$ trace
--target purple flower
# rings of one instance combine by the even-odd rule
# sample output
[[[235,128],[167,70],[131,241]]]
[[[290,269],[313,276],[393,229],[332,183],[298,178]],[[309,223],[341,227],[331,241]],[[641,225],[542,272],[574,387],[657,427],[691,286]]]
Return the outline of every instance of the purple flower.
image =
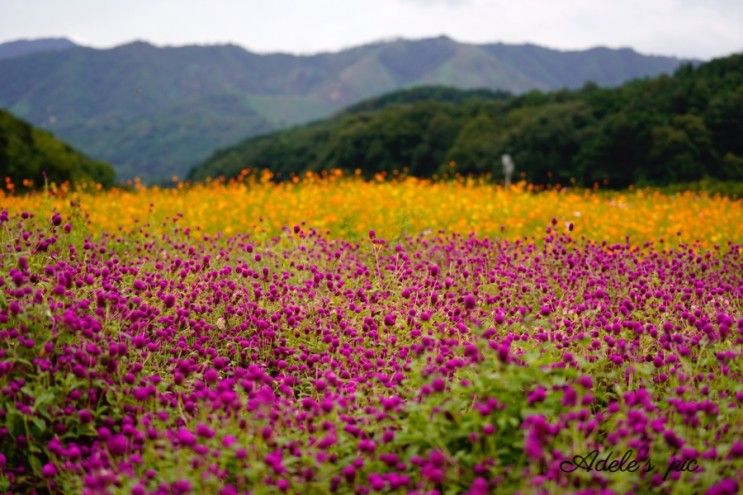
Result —
[[[730,478],[726,478],[718,482],[712,486],[706,491],[706,495],[737,495],[739,492],[739,487],[738,482]]]
[[[114,455],[123,455],[127,451],[128,445],[128,440],[124,435],[120,434],[116,434],[108,438],[107,443],[108,448],[110,452]]]
[[[384,318],[384,324],[389,327],[394,326],[396,319],[396,317],[394,313],[388,313]]]
[[[546,391],[544,387],[538,386],[528,394],[528,401],[529,405],[533,405],[535,403],[544,401],[546,397]]]
[[[57,472],[55,465],[51,463],[47,463],[42,467],[41,472],[44,477],[51,478],[56,476]]]
[[[360,441],[358,446],[359,450],[363,452],[370,453],[374,452],[376,448],[376,446],[375,442],[369,439],[365,439]]]

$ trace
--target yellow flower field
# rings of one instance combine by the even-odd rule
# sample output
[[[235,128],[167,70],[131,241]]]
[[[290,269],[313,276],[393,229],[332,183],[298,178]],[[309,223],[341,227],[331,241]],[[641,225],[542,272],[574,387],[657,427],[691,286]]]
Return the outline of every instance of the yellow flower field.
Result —
[[[743,241],[743,212],[740,200],[690,192],[671,195],[645,189],[620,192],[576,190],[553,190],[534,192],[526,184],[517,184],[509,189],[475,180],[437,182],[412,178],[367,181],[338,174],[323,178],[310,175],[300,180],[276,184],[265,172],[262,177],[249,176],[240,182],[185,185],[169,188],[135,186],[130,190],[77,193],[40,193],[28,195],[0,195],[0,206],[15,212],[24,210],[47,215],[53,210],[69,212],[74,202],[86,214],[93,232],[129,230],[146,223],[157,229],[168,224],[177,214],[182,214],[178,224],[191,227],[197,236],[203,234],[250,232],[273,234],[283,227],[301,223],[330,233],[334,237],[356,238],[373,229],[386,238],[438,229],[513,239],[525,236],[540,236],[553,217],[563,225],[574,223],[576,235],[611,242],[623,242],[628,235],[633,243],[663,238],[671,244],[699,239],[704,245]]]

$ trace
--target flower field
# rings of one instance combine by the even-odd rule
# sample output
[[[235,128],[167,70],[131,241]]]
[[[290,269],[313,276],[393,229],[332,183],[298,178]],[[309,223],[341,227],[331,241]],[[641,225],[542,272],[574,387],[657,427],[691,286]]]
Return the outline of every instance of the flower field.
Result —
[[[369,182],[340,176],[278,184],[259,178],[239,182],[87,193],[63,192],[0,197],[0,492],[175,494],[351,493],[480,494],[738,493],[743,478],[743,359],[743,213],[740,200],[687,193],[667,195],[649,189],[624,192],[533,191],[521,184],[508,190],[477,181],[431,182],[413,179]]]
[[[0,197],[0,203],[15,212],[32,211],[49,216],[55,211],[70,215],[73,211],[86,215],[90,232],[131,232],[147,222],[151,232],[161,232],[161,225],[169,228],[172,218],[179,216],[179,225],[192,229],[192,235],[246,233],[276,235],[283,227],[304,223],[334,238],[360,240],[371,229],[388,239],[442,229],[466,234],[472,232],[482,237],[494,236],[514,240],[525,237],[542,237],[545,227],[553,217],[560,219],[562,226],[571,221],[575,228],[574,234],[598,241],[625,242],[627,235],[633,243],[662,240],[667,244],[699,242],[706,247],[731,241],[743,244],[743,203],[725,197],[686,193],[667,195],[655,190],[638,190],[620,193],[574,190],[550,190],[535,194],[523,183],[506,190],[483,181],[465,180],[440,182],[411,178],[389,181],[379,180],[368,182],[337,173],[325,178],[309,175],[300,182],[273,183],[269,173],[258,176],[251,174],[239,182],[199,184],[168,189],[134,187],[132,191],[114,190],[104,194],[86,193]]]

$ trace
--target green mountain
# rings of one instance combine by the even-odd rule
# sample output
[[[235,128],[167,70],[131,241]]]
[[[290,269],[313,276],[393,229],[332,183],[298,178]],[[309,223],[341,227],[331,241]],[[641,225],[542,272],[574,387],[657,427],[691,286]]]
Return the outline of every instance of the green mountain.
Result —
[[[631,50],[598,48],[584,51],[558,51],[531,45],[465,44],[443,37],[420,40],[403,40],[375,43],[332,53],[303,56],[280,54],[255,54],[233,45],[160,47],[138,42],[103,50],[79,47],[0,60],[0,104],[19,116],[54,132],[90,155],[112,162],[122,178],[138,175],[150,181],[185,174],[192,165],[205,159],[216,149],[232,144],[240,139],[329,116],[344,107],[370,97],[413,86],[442,85],[463,88],[486,88],[520,93],[534,89],[546,90],[578,87],[590,79],[600,85],[614,85],[630,79],[673,71],[681,62],[677,58],[644,56]]]
[[[500,93],[439,88],[422,88],[393,93],[358,104],[332,118],[296,128],[252,138],[217,152],[189,173],[190,180],[221,176],[235,176],[243,167],[270,168],[280,179],[308,170],[315,171],[330,168],[361,169],[368,177],[376,172],[407,168],[410,174],[423,177],[455,171],[466,174],[490,174],[501,178],[500,156],[505,152],[514,156],[518,174],[535,183],[576,182],[587,186],[599,181],[618,188],[632,183],[661,184],[698,180],[703,177],[743,180],[743,55],[735,55],[697,66],[684,65],[672,75],[633,81],[614,88],[601,88],[591,83],[578,90],[563,90],[550,93],[532,92],[513,97]]]
[[[0,43],[0,59],[12,58],[40,52],[58,51],[78,46],[73,42],[66,38],[44,38],[40,39],[21,39]]]
[[[24,180],[33,180],[33,187],[42,187],[46,180],[60,184],[65,181],[73,183],[92,181],[107,186],[113,185],[115,174],[113,168],[108,164],[88,158],[65,143],[60,141],[47,131],[36,128],[27,123],[0,109],[0,176],[4,179],[9,176],[16,185],[21,185]]]

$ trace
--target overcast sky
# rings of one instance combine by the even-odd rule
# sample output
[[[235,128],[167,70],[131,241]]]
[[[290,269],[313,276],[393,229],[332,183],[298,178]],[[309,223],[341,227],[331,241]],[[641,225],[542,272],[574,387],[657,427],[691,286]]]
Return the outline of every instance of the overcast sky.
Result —
[[[562,49],[585,48],[598,45],[614,47],[629,46],[645,53],[707,58],[743,50],[743,0],[543,0],[262,0],[0,0],[0,41],[47,36],[67,36],[80,43],[96,47],[108,47],[137,39],[168,45],[231,42],[259,52],[278,51],[304,53],[334,50],[391,37],[419,38],[444,34],[464,42],[529,42]]]

